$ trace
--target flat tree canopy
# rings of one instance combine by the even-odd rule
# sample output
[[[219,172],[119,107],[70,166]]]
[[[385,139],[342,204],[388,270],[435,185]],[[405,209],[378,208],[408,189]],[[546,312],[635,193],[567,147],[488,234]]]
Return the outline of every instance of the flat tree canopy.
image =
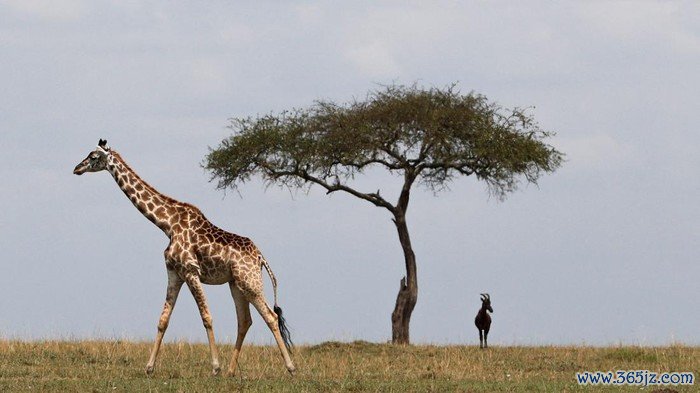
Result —
[[[267,182],[296,189],[306,189],[314,184],[322,187],[329,193],[340,191],[351,194],[390,211],[397,226],[406,261],[407,277],[403,280],[392,317],[394,342],[408,343],[408,322],[417,298],[417,280],[415,272],[415,262],[405,218],[412,186],[417,184],[433,191],[443,190],[456,177],[473,175],[487,185],[490,192],[500,198],[515,190],[521,181],[535,183],[543,173],[552,172],[561,165],[563,154],[544,142],[553,134],[541,129],[527,111],[519,108],[506,109],[477,94],[461,94],[455,87],[423,89],[417,86],[391,85],[370,93],[365,100],[356,100],[343,105],[328,101],[318,101],[310,107],[256,117],[231,119],[233,134],[207,155],[204,166],[218,183],[220,189],[237,188],[254,176],[259,176]],[[392,203],[384,198],[380,191],[370,192],[353,188],[349,181],[371,167],[382,167],[390,172],[403,176],[404,181],[398,200]]]
[[[416,173],[418,183],[432,190],[440,190],[457,175],[474,175],[488,185],[491,192],[501,197],[516,189],[519,175],[534,184],[542,173],[554,171],[561,163],[562,154],[542,141],[553,134],[542,130],[527,112],[518,108],[508,110],[488,101],[485,96],[473,94],[462,95],[454,88],[422,90],[417,87],[390,86],[382,90],[371,93],[367,100],[341,105],[328,101],[318,101],[312,107],[252,118],[234,118],[230,127],[235,133],[206,157],[205,168],[210,170],[220,189],[237,187],[257,174],[267,181],[296,188],[316,183],[331,191],[344,191],[343,182],[372,165],[381,166],[392,172],[410,170]],[[376,195],[365,194],[363,198],[385,205]]]

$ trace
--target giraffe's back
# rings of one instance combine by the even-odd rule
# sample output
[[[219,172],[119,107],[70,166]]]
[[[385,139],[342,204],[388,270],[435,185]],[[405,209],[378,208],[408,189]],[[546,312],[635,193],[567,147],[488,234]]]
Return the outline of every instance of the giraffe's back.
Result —
[[[198,240],[195,244],[199,245],[197,251],[201,273],[200,280],[207,284],[221,284],[232,281],[254,279],[260,276],[261,266],[259,250],[249,238],[228,232],[209,223],[209,225],[197,234]]]
[[[249,238],[231,233],[220,228],[211,223],[201,212],[197,207],[184,203],[179,203],[179,212],[172,227],[178,230],[172,235],[170,248],[181,248],[185,251],[193,253],[196,257],[201,281],[206,284],[220,284],[243,279],[255,279],[254,274],[260,275],[261,264],[260,259],[260,253],[254,243]]]

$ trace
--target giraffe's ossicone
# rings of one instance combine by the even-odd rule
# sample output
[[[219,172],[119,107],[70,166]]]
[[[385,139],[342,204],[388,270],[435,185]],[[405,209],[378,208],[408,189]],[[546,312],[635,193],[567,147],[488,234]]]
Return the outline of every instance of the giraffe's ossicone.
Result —
[[[289,354],[291,341],[277,302],[277,281],[269,265],[253,242],[249,239],[223,230],[212,224],[195,206],[175,200],[161,193],[140,178],[126,163],[119,154],[108,146],[106,141],[100,139],[97,148],[76,166],[73,173],[79,175],[88,172],[108,171],[124,193],[138,210],[165,233],[170,241],[164,253],[168,279],[165,304],[158,325],[158,333],[146,369],[147,374],[152,374],[161,343],[182,284],[187,285],[196,301],[208,338],[214,375],[219,374],[220,368],[211,319],[202,284],[218,285],[228,283],[235,303],[238,323],[238,335],[228,371],[231,376],[235,373],[242,344],[246,334],[252,323],[249,306],[252,303],[273,333],[288,371],[292,373],[296,371]],[[262,275],[263,266],[270,276],[275,296],[274,309],[270,308],[264,297]]]

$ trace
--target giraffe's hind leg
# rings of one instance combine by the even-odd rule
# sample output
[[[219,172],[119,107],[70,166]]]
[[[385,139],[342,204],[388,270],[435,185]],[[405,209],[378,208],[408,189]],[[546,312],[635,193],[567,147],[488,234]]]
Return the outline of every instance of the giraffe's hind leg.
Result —
[[[252,324],[252,320],[250,312],[249,302],[245,297],[242,291],[233,284],[233,281],[228,284],[235,304],[238,324],[237,338],[228,370],[228,374],[232,376],[234,375],[238,364],[238,359],[242,345],[248,330]]]
[[[246,300],[254,306],[268,326],[272,333],[278,346],[288,371],[293,374],[296,369],[291,359],[288,351],[279,329],[277,314],[270,308],[265,299],[263,290],[261,270],[243,277],[234,271],[234,284],[243,294]]]
[[[286,346],[279,329],[277,314],[272,310],[270,308],[261,292],[255,295],[250,301],[260,314],[272,332],[277,343],[286,367],[290,373],[294,373],[296,369],[290,357]]]

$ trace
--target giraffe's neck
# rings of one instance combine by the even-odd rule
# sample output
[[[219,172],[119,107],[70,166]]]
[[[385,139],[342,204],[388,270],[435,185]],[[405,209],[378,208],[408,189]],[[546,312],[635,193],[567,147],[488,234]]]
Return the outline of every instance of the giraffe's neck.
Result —
[[[112,150],[108,158],[108,164],[107,168],[120,188],[130,200],[133,204],[143,215],[157,226],[169,237],[172,235],[172,225],[170,221],[173,215],[179,211],[180,206],[180,202],[160,193],[137,175],[116,151]]]

